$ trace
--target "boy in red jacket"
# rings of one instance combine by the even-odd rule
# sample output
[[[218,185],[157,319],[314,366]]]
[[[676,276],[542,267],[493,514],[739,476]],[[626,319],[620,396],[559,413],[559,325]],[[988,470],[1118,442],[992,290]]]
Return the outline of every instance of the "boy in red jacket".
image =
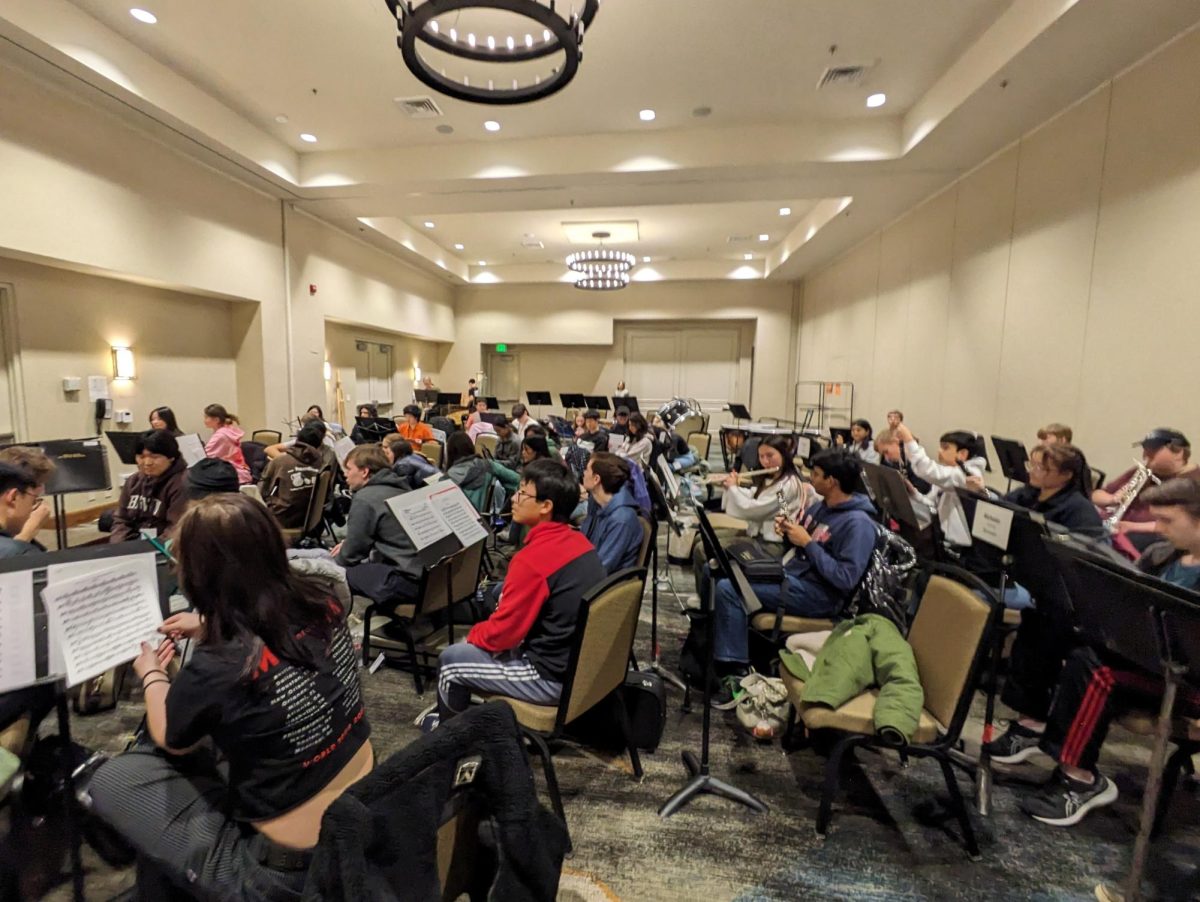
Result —
[[[472,628],[464,641],[446,648],[439,657],[438,714],[425,718],[423,729],[432,729],[442,717],[450,717],[467,709],[472,691],[499,694],[540,705],[554,705],[560,697],[581,597],[607,576],[593,545],[568,521],[579,500],[579,484],[570,470],[559,461],[546,459],[527,463],[512,505],[514,522],[531,528],[522,547],[511,561],[496,612]]]

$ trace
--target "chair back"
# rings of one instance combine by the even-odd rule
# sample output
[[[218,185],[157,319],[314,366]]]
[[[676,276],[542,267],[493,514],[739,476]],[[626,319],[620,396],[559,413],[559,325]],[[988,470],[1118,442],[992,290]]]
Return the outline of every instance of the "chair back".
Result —
[[[955,738],[966,716],[975,682],[986,654],[992,627],[1002,608],[990,601],[982,599],[964,584],[939,575],[932,575],[929,581],[909,630],[908,639],[913,651],[925,697],[924,706],[947,732]]]
[[[493,433],[482,433],[476,437],[475,444],[476,452],[489,458],[493,458],[499,440],[497,435]]]
[[[1089,472],[1093,490],[1102,489],[1106,480],[1106,474],[1104,471],[1094,467],[1089,467]]]
[[[679,420],[673,427],[673,431],[678,435],[683,436],[686,440],[689,435],[694,432],[702,431],[703,419],[701,415],[697,413],[690,413]]]
[[[428,440],[422,443],[418,452],[424,457],[434,466],[440,469],[441,467],[442,451],[443,447],[441,443],[433,440]]]
[[[655,537],[656,525],[653,521],[639,514],[638,520],[642,530],[643,536],[638,555],[636,566],[645,570],[649,564],[651,551]]]
[[[644,587],[645,570],[632,568],[614,574],[588,592],[581,601],[567,674],[565,678],[557,718],[559,727],[565,726],[596,705],[624,682],[636,631]]]
[[[325,468],[320,471],[312,489],[303,527],[303,535],[307,536],[316,532],[321,522],[333,477],[331,469]]]
[[[711,444],[711,435],[706,432],[697,431],[691,433],[686,436],[686,441],[689,446],[695,453],[700,460],[707,460]]]
[[[273,445],[282,442],[282,434],[279,430],[261,429],[257,429],[250,434],[250,441],[261,443],[265,446]]]

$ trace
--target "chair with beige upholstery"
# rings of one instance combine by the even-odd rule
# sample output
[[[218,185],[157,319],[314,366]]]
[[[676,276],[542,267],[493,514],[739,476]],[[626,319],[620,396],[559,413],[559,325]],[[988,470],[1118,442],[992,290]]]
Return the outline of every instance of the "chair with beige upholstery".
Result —
[[[497,435],[493,433],[481,433],[476,437],[475,442],[476,453],[489,459],[494,458],[495,450],[497,446],[499,439]]]
[[[518,722],[532,749],[542,760],[548,789],[555,813],[567,823],[549,745],[558,740],[568,725],[603,701],[611,698],[629,755],[635,780],[641,780],[643,773],[637,750],[630,741],[628,715],[619,689],[624,683],[637,627],[646,573],[643,569],[631,568],[612,575],[589,591],[581,600],[561,695],[557,705],[537,705],[503,696],[482,695],[485,701],[497,700],[505,702],[514,709]]]
[[[286,543],[291,546],[304,537],[319,535],[329,492],[333,477],[332,470],[327,468],[320,471],[311,492],[303,526],[298,528],[283,528],[282,532]]]
[[[708,432],[696,431],[685,436],[685,440],[700,461],[707,461],[711,445],[711,436]]]
[[[484,541],[480,541],[446,556],[423,571],[416,602],[397,605],[370,602],[363,615],[362,653],[364,665],[370,665],[374,653],[383,652],[388,660],[411,669],[417,694],[424,692],[423,674],[433,672],[432,661],[444,646],[454,641],[453,605],[473,598],[478,585],[484,550]],[[430,615],[440,611],[446,611],[446,631],[418,630],[422,625],[429,626]]]
[[[443,445],[435,440],[427,440],[422,443],[418,452],[431,464],[435,467],[441,469]]]
[[[900,749],[901,755],[936,758],[941,768],[954,812],[959,821],[968,853],[975,859],[980,853],[968,812],[954,774],[949,752],[956,746],[989,650],[991,637],[1003,609],[990,590],[986,601],[961,582],[936,574],[929,581],[908,634],[925,697],[918,725],[908,745]],[[875,736],[873,716],[878,690],[864,692],[835,709],[802,702],[803,683],[783,667],[780,671],[796,713],[809,731],[831,729],[847,734],[838,741],[826,763],[824,787],[816,827],[818,834],[826,835],[831,818],[833,798],[839,788],[842,757],[856,746],[891,748]],[[977,582],[958,571],[972,586]],[[950,573],[952,568],[937,568]]]
[[[283,439],[282,433],[278,430],[264,429],[257,429],[252,432],[249,441],[256,442],[268,446],[280,443]]]
[[[652,519],[639,515],[638,520],[641,527],[643,536],[638,555],[636,566],[643,570],[649,569],[650,555],[656,538],[657,524]]]

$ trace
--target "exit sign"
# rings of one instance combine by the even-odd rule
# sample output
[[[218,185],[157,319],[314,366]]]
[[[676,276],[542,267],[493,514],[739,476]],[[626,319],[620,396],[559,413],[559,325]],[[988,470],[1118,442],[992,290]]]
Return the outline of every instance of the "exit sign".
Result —
[[[508,349],[507,345],[502,343],[498,343],[495,347],[496,353],[507,353]]]

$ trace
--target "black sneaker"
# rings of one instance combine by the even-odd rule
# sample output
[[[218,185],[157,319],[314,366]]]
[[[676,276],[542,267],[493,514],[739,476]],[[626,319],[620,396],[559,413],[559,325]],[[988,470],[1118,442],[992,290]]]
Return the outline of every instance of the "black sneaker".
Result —
[[[712,708],[719,710],[729,710],[735,707],[744,692],[740,685],[742,676],[732,674],[721,678],[719,690],[713,694],[710,703]]]
[[[1091,810],[1112,804],[1118,797],[1117,786],[1102,774],[1096,773],[1094,782],[1089,784],[1071,779],[1057,770],[1054,777],[1035,797],[1024,800],[1020,803],[1021,809],[1036,820],[1052,826],[1074,826]]]
[[[1016,721],[1012,721],[1005,732],[984,746],[992,762],[1003,764],[1016,764],[1027,760],[1040,752],[1038,745],[1043,735],[1021,725]]]

